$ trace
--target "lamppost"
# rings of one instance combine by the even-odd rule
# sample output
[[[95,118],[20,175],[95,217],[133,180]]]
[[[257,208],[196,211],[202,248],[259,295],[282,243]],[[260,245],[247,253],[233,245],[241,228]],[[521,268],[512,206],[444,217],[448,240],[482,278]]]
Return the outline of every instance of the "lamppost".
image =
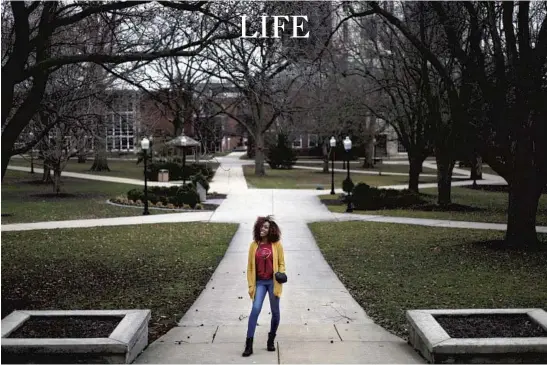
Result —
[[[150,145],[150,162],[153,163],[153,159],[154,153],[152,146],[153,148],[153,143],[154,137],[151,135],[152,136],[148,137]]]
[[[183,186],[186,185],[186,145],[187,141],[186,136],[182,136],[181,141],[183,153],[182,169],[183,179]]]
[[[33,174],[34,174],[33,154],[33,147],[31,147],[30,150],[30,157],[31,169],[30,173]],[[32,131],[28,133],[30,134],[29,135],[31,142],[32,143],[34,139],[34,135]]]
[[[144,190],[144,210],[143,215],[149,215],[148,203],[147,184],[147,166],[148,150],[150,147],[150,142],[146,137],[142,139],[141,143],[141,147],[143,151],[144,157],[144,183],[145,181]]]
[[[343,142],[344,148],[346,152],[347,158],[347,179],[349,183],[351,181],[350,176],[350,151],[352,147],[352,142],[349,137],[350,136],[346,136],[345,140]],[[353,206],[351,192],[351,188],[349,192],[348,190],[347,202],[348,201],[346,212],[353,212]]]
[[[332,136],[330,140],[331,154],[332,165],[331,172],[331,190],[330,194],[333,195],[335,195],[334,186],[334,160],[335,160],[334,156],[336,144],[336,140],[334,136]]]

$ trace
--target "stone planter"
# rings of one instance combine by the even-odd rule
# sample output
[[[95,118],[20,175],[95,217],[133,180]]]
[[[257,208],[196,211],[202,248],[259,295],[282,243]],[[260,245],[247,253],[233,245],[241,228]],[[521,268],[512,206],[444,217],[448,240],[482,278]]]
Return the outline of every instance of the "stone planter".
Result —
[[[439,316],[503,315],[527,315],[536,323],[545,330],[547,330],[547,313],[541,309],[460,309],[458,310],[413,310],[407,311],[406,315],[409,326],[409,343],[427,360],[432,363],[545,363],[547,359],[547,337],[501,337],[479,338],[452,338],[434,317]]]
[[[2,357],[9,358],[9,362],[24,363],[40,363],[45,358],[54,363],[63,363],[68,359],[73,363],[77,361],[84,361],[88,363],[131,363],[148,344],[148,323],[151,315],[150,310],[71,310],[39,311],[25,310],[13,312],[1,321],[1,340]],[[115,317],[122,319],[108,337],[100,338],[10,338],[9,336],[32,317],[79,317]]]

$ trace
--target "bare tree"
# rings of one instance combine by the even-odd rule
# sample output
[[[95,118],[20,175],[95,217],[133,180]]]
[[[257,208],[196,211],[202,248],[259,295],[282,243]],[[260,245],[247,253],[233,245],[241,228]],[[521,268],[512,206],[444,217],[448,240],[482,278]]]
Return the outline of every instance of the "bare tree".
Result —
[[[46,90],[47,82],[53,72],[67,65],[93,62],[102,65],[142,64],[158,58],[170,56],[191,56],[197,54],[218,39],[239,36],[239,32],[227,34],[221,26],[227,21],[209,11],[213,6],[206,2],[164,2],[160,3],[115,1],[107,2],[64,3],[55,1],[30,3],[14,1],[4,3],[2,14],[2,91],[3,99],[1,116],[2,122],[2,179],[11,156],[27,151],[13,148],[16,140],[38,111]],[[113,33],[112,51],[90,51],[91,46],[82,51],[82,44],[88,45],[101,44],[101,35],[87,34],[83,41],[79,36],[69,44],[58,35],[74,27],[84,27],[96,15],[107,22],[106,30]],[[181,23],[160,22],[170,15],[190,19],[197,14],[201,15],[200,27],[189,29],[180,29]],[[197,33],[201,34],[199,38],[180,43],[180,36],[175,41],[173,35]],[[34,142],[24,147],[29,148],[38,142]]]
[[[489,165],[509,183],[508,223],[506,239],[509,245],[536,245],[538,241],[535,226],[539,198],[547,182],[547,112],[547,30],[546,4],[542,2],[508,2],[469,3],[446,3],[432,2],[424,5],[435,14],[442,27],[438,35],[448,47],[449,55],[458,61],[462,82],[455,80],[450,69],[445,64],[446,54],[445,50],[432,49],[395,13],[382,8],[378,2],[368,2],[368,6],[396,27],[420,52],[436,71],[446,87],[450,116],[457,127],[468,131],[465,136],[475,138],[472,142]]]

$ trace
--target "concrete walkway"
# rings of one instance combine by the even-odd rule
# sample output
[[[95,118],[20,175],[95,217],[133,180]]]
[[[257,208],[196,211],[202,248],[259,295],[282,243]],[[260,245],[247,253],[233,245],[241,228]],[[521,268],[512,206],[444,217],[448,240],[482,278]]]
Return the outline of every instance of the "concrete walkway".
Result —
[[[221,163],[210,190],[230,195],[215,212],[186,213],[90,220],[3,225],[1,230],[44,229],[105,225],[195,221],[240,223],[239,228],[232,240],[226,254],[204,290],[176,327],[150,345],[137,359],[136,363],[409,363],[425,363],[405,342],[374,323],[347,291],[323,257],[306,223],[317,221],[358,220],[439,226],[445,225],[462,228],[505,229],[504,225],[335,213],[330,212],[316,197],[325,191],[298,190],[248,189],[243,174],[242,165],[250,162],[239,160],[240,152],[218,159]],[[251,302],[247,294],[246,273],[247,254],[252,235],[252,226],[257,215],[274,214],[283,232],[282,241],[285,249],[288,280],[281,299],[281,325],[278,331],[277,352],[267,352],[265,348],[270,317],[268,300],[265,301],[255,338],[254,355],[248,358],[241,357]],[[538,227],[546,231],[547,227]]]

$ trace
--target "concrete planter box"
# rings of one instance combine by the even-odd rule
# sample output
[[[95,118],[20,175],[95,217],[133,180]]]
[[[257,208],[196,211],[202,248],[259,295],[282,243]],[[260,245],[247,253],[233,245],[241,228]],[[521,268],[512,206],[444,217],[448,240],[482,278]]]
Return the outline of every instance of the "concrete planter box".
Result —
[[[417,350],[431,363],[547,363],[547,337],[491,338],[451,338],[433,316],[448,315],[460,316],[471,315],[481,315],[526,314],[547,331],[547,312],[541,309],[461,309],[459,310],[408,310],[406,315],[409,326],[409,342]]]
[[[9,357],[11,361],[21,362],[38,361],[47,358],[49,362],[58,363],[64,358],[69,358],[74,363],[77,359],[81,358],[90,363],[131,363],[148,344],[148,324],[151,314],[150,310],[73,310],[63,311],[59,310],[51,311],[47,310],[39,311],[26,310],[13,312],[1,321],[1,342],[2,356]],[[78,316],[87,317],[94,316],[107,317],[111,316],[121,318],[120,322],[108,338],[9,338],[8,336],[20,327],[31,317],[58,317],[60,316],[73,317]]]

